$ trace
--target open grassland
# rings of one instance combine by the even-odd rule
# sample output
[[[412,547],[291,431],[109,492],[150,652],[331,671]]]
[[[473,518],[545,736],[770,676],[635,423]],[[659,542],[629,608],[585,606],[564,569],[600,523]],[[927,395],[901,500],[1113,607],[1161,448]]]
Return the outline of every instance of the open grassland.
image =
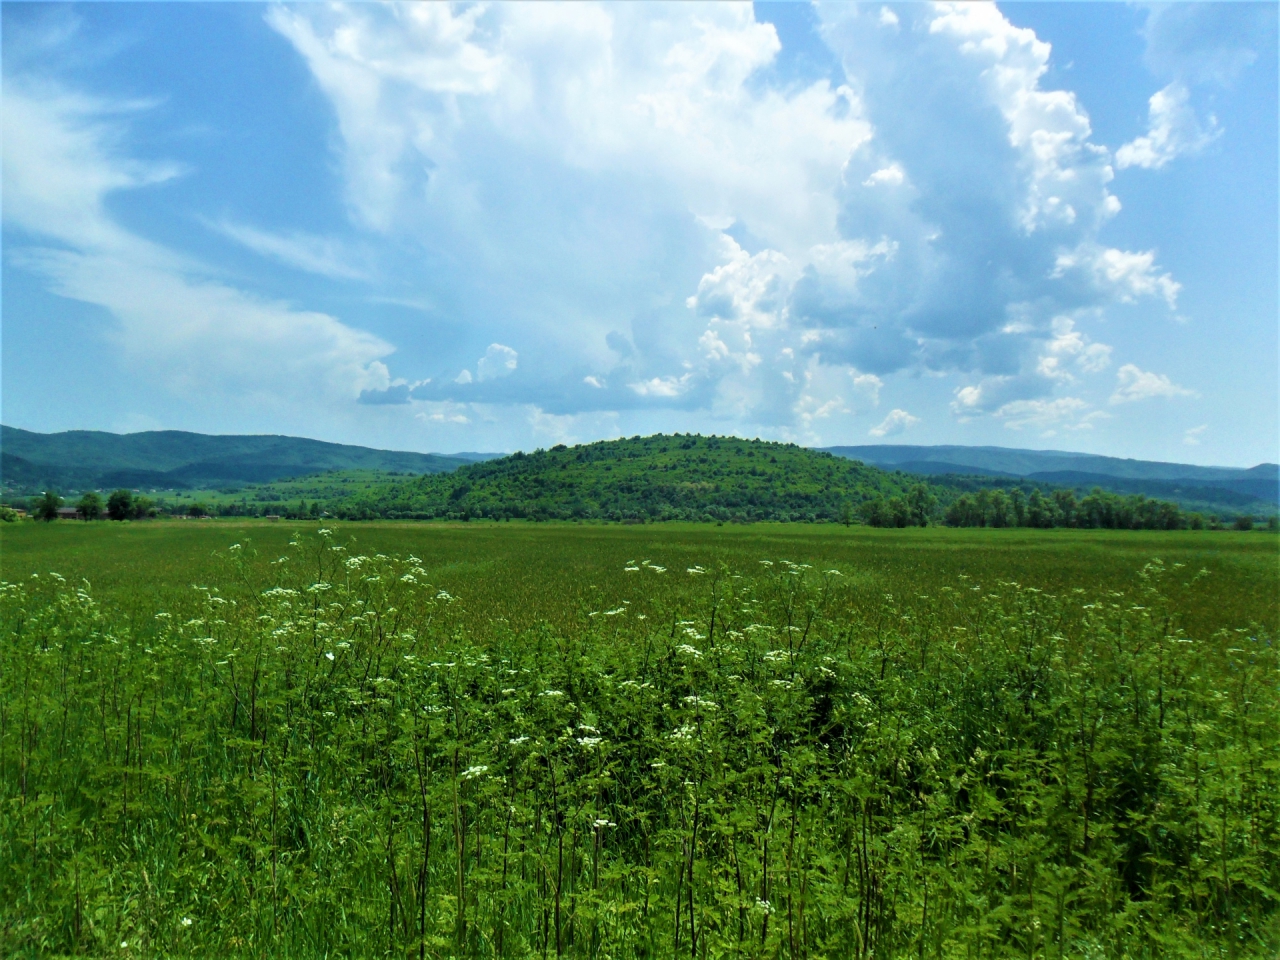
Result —
[[[196,522],[15,525],[0,530],[0,952],[6,956],[481,957],[1275,957],[1280,941],[1280,687],[1275,630],[1280,593],[1276,538],[1265,534],[835,528],[791,525],[319,524]]]
[[[227,547],[241,542],[255,577],[275,575],[270,562],[285,554],[296,534],[327,527],[359,553],[420,556],[436,584],[463,598],[467,625],[481,630],[494,618],[506,618],[521,629],[543,621],[568,630],[595,604],[641,592],[623,569],[628,560],[646,560],[680,571],[696,564],[754,570],[762,559],[783,559],[825,567],[835,566],[869,592],[892,594],[902,600],[936,596],[940,586],[955,586],[963,574],[979,585],[1010,581],[1059,593],[1083,586],[1092,591],[1132,589],[1136,571],[1154,557],[1205,574],[1181,588],[1177,606],[1183,627],[1203,635],[1224,627],[1280,623],[1280,539],[1263,531],[1111,531],[915,528],[885,530],[856,526],[761,523],[747,526],[673,523],[649,525],[551,523],[281,522],[212,520],[0,525],[0,578],[16,583],[35,573],[57,572],[72,582],[89,579],[95,598],[114,610],[137,611],[144,621],[167,604],[190,602],[192,585],[222,581]]]

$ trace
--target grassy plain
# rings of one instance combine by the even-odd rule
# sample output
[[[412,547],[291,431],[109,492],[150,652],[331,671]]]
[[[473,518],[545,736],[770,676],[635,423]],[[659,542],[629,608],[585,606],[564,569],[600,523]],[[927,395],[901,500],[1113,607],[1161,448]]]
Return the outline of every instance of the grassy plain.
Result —
[[[1280,580],[1276,537],[1261,533],[876,529],[789,525],[172,522],[15,524],[0,531],[0,953],[6,956],[603,957],[1275,957],[1280,945],[1280,673],[1275,642]]]
[[[88,578],[100,603],[146,613],[156,606],[191,601],[191,585],[212,583],[220,577],[227,547],[239,541],[258,554],[256,569],[262,574],[298,533],[326,527],[363,554],[418,555],[438,585],[463,599],[466,620],[475,627],[501,617],[522,628],[543,620],[567,628],[595,603],[634,596],[636,585],[623,570],[626,560],[646,560],[680,571],[698,563],[709,569],[723,563],[740,573],[767,559],[836,567],[872,594],[890,593],[903,600],[931,596],[963,575],[982,585],[1010,581],[1058,593],[1082,586],[1091,591],[1133,589],[1138,569],[1154,558],[1186,568],[1177,608],[1186,629],[1204,634],[1220,628],[1280,623],[1280,539],[1261,531],[1135,531],[914,528],[885,530],[854,526],[767,523],[717,526],[703,523],[640,525],[471,521],[467,523],[220,520],[26,524],[0,527],[0,578],[16,583],[35,573],[57,572],[74,582]],[[1190,573],[1209,572],[1193,582]]]

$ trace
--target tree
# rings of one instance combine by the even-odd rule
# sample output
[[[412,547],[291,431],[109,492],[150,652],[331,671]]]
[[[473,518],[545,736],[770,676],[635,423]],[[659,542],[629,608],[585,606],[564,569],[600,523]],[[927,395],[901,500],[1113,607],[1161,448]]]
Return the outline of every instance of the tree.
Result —
[[[49,522],[58,518],[58,508],[62,505],[62,500],[54,491],[45,491],[42,497],[37,501],[34,512],[37,519]]]
[[[928,525],[930,517],[937,504],[937,500],[925,484],[917,484],[910,491],[907,499],[910,517],[910,524],[917,526],[924,527]]]
[[[189,517],[196,518],[202,517],[206,515],[206,508],[204,504],[197,502],[192,502],[187,509],[187,514]]]
[[[89,491],[84,493],[77,504],[77,508],[84,520],[97,520],[102,516],[103,504],[100,496],[95,491]]]
[[[1267,530],[1272,533],[1280,532],[1280,516],[1272,515],[1267,519]]]
[[[841,507],[840,520],[847,528],[851,526],[855,515],[853,506],[849,501],[845,501]]]
[[[132,508],[134,517],[141,519],[154,516],[158,513],[154,503],[150,498],[143,496],[139,496],[133,500]]]
[[[1253,529],[1254,525],[1254,521],[1252,515],[1243,514],[1236,517],[1233,525],[1235,530],[1240,531],[1249,531]]]
[[[111,520],[122,521],[129,518],[132,514],[133,500],[132,491],[122,488],[114,491],[109,495],[107,502],[107,513]]]

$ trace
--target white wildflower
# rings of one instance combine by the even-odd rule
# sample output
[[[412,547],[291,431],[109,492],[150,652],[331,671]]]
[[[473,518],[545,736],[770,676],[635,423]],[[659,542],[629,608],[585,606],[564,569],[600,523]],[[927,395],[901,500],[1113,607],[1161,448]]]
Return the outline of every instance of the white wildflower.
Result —
[[[460,779],[464,780],[468,780],[483,776],[488,772],[488,765],[476,765],[470,767],[461,775]]]

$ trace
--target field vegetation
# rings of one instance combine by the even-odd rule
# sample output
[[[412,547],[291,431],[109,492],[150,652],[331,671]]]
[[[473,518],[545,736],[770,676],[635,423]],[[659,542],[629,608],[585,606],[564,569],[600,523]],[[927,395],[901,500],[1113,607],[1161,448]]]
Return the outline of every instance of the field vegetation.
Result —
[[[1280,942],[1280,679],[1275,642],[1280,583],[1274,538],[1264,534],[681,525],[160,523],[7,525],[0,538],[0,950],[7,956],[1151,957],[1274,956]]]

